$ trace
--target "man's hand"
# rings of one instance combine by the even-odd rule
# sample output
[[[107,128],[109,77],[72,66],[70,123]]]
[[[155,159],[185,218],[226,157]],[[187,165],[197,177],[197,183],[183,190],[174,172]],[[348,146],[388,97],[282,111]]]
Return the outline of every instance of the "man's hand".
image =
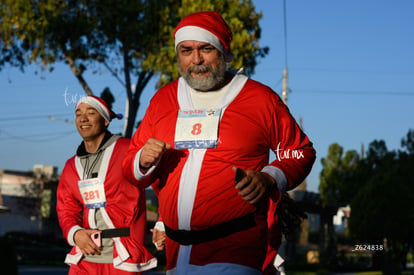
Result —
[[[239,190],[238,194],[247,202],[251,204],[255,204],[259,202],[274,185],[275,187],[275,181],[269,174],[253,170],[243,169],[244,177],[242,177],[240,181],[237,182],[235,187]],[[236,173],[237,167],[232,167],[233,171]]]
[[[88,255],[100,255],[100,250],[101,252],[102,248],[96,245],[92,239],[92,235],[101,232],[98,230],[86,229],[83,229],[76,231],[74,235],[74,241],[83,254]]]
[[[152,237],[152,241],[156,247],[157,250],[159,251],[164,250],[165,246],[165,243],[166,235],[165,231],[163,231],[156,229],[151,229],[149,230],[153,233]]]
[[[170,144],[154,138],[149,138],[143,147],[141,154],[139,164],[140,162],[140,167],[145,169],[149,168],[157,162],[161,157],[166,150],[172,149],[172,146]]]

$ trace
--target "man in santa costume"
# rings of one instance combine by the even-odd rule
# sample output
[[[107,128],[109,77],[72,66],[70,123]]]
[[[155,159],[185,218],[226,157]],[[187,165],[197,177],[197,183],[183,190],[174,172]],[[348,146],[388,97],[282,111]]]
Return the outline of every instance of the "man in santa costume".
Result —
[[[69,159],[66,163],[59,182],[57,193],[57,210],[60,226],[67,241],[73,248],[64,261],[71,266],[68,274],[140,274],[144,271],[153,268],[157,265],[157,260],[145,249],[146,213],[146,203],[144,189],[136,187],[127,181],[123,176],[121,164],[126,154],[130,140],[110,133],[107,129],[111,120],[116,117],[123,118],[113,112],[102,99],[94,96],[87,96],[80,99],[76,105],[75,112],[76,127],[83,140],[77,150],[76,155]]]
[[[175,44],[181,77],[158,91],[152,99],[140,126],[134,135],[126,158],[123,163],[124,174],[143,188],[155,182],[159,200],[159,209],[167,236],[165,244],[167,263],[167,274],[261,274],[267,250],[267,213],[269,201],[278,202],[282,193],[297,186],[309,173],[315,159],[315,153],[312,144],[300,128],[284,103],[272,89],[247,77],[240,71],[233,73],[226,70],[226,63],[232,60],[230,44],[233,35],[222,17],[216,12],[207,11],[190,14],[179,23],[174,32]],[[269,164],[269,150],[275,151],[276,159]]]

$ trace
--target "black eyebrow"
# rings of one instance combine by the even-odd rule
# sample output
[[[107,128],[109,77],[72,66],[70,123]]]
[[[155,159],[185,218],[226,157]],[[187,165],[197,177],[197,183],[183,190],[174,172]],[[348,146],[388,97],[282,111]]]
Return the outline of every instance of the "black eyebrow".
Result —
[[[212,46],[211,47],[215,48],[212,44],[208,43],[204,43],[206,44],[203,44],[196,48],[199,49],[208,47]],[[180,48],[187,49],[191,49],[194,47],[190,46],[180,45],[179,48],[182,49]]]
[[[91,110],[98,111],[93,107],[87,107],[86,109],[87,111]],[[74,111],[77,112],[81,110],[78,108]]]

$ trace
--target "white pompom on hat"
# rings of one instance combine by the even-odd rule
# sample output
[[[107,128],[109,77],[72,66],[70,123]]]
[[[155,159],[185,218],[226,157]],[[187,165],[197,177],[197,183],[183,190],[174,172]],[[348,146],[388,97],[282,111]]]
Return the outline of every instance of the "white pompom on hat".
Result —
[[[99,112],[106,121],[110,122],[113,118],[122,119],[122,114],[117,114],[110,109],[104,100],[98,97],[90,95],[80,98],[75,107],[75,111],[78,108],[79,104],[84,103],[91,105],[94,108]]]
[[[232,32],[224,20],[219,13],[212,11],[205,11],[193,13],[183,18],[177,26],[174,32],[175,45],[175,49],[177,49],[178,44],[183,41],[190,40],[202,41],[210,44],[217,48],[224,56],[226,62],[232,61],[233,57],[231,53],[230,46],[232,38]]]

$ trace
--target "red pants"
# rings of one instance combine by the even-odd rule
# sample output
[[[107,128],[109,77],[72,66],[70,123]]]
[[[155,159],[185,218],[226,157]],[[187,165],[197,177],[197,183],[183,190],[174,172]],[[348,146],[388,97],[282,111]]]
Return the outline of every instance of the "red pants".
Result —
[[[77,265],[73,264],[70,267],[68,275],[138,275],[142,274],[138,272],[130,272],[114,268],[113,264],[111,263],[106,264],[100,263],[96,263],[85,261],[80,261]]]

